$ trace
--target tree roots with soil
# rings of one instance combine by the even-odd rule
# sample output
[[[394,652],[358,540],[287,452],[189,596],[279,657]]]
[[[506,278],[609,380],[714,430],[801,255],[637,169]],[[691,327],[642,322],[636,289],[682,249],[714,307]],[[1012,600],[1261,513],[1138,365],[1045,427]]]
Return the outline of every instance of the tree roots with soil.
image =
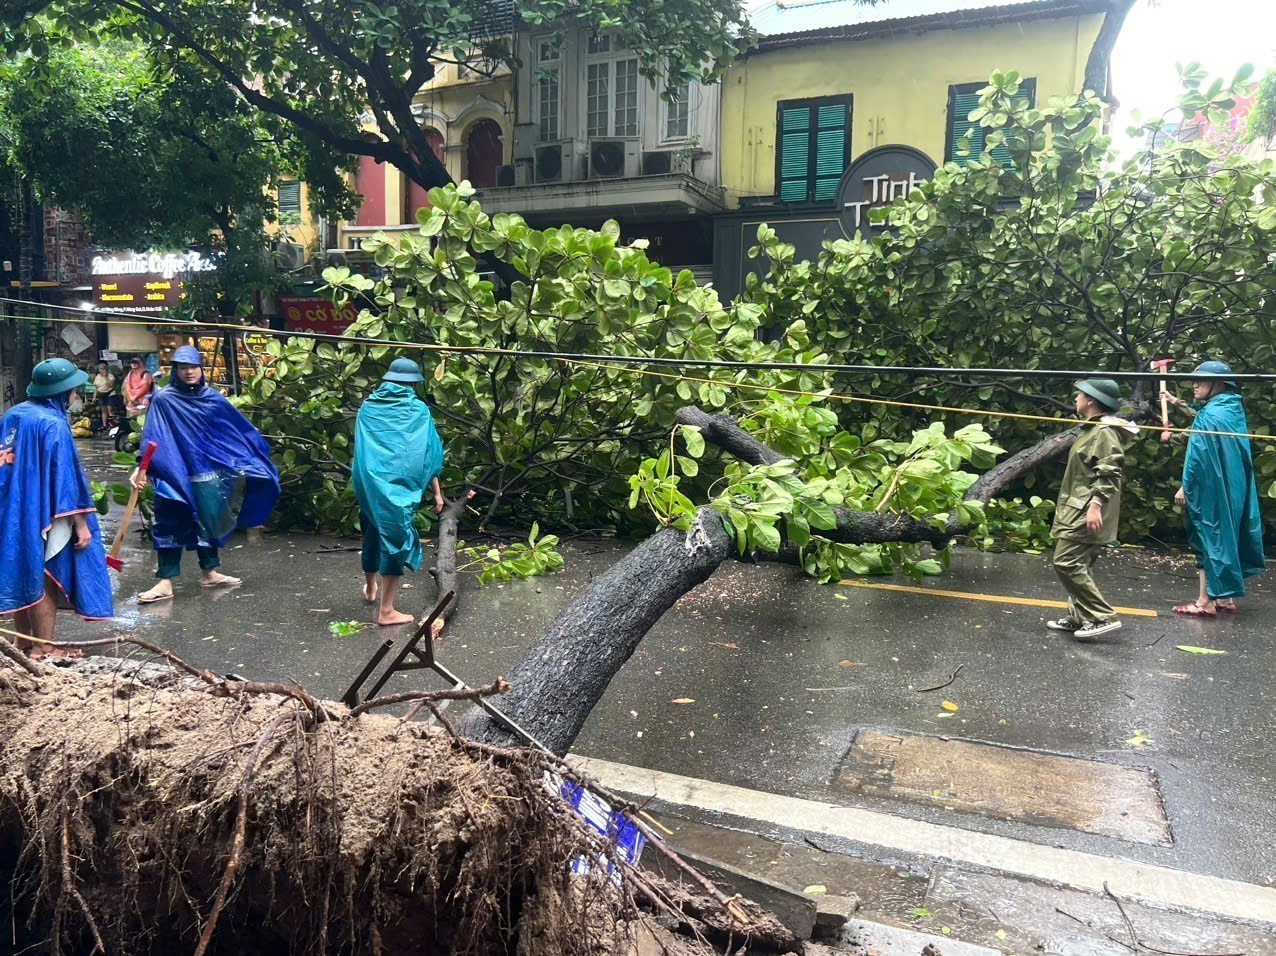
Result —
[[[0,857],[12,891],[6,895],[12,948],[61,953],[373,953],[574,954],[629,953],[644,939],[666,953],[712,953],[715,945],[758,952],[801,952],[801,943],[754,906],[727,900],[709,883],[693,875],[694,892],[624,865],[547,784],[547,772],[573,776],[571,769],[541,752],[481,745],[393,716],[320,703],[296,686],[223,680],[170,657],[168,666],[92,657],[69,668],[22,668],[8,655],[0,660]],[[571,862],[583,855],[596,862],[587,876],[572,875]],[[488,688],[460,693],[473,697],[508,690],[500,680]],[[437,713],[433,695],[421,694],[417,703]]]

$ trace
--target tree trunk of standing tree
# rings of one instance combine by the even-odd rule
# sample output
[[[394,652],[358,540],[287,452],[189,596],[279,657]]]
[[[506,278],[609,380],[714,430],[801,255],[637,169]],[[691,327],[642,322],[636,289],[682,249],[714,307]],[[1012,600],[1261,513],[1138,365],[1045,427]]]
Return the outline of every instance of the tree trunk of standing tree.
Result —
[[[708,578],[736,549],[715,510],[702,506],[687,534],[668,528],[655,533],[588,586],[550,625],[508,676],[512,691],[498,702],[502,710],[555,754],[565,754],[617,671],[627,661],[647,632],[678,599]],[[844,543],[925,542],[941,547],[964,529],[951,524],[945,529],[902,515],[837,509],[837,528],[823,534]],[[966,494],[968,499],[986,502],[1023,474],[1068,451],[1080,430],[1072,429],[1016,453],[981,477]],[[703,437],[742,460],[754,464],[774,463],[783,457],[752,437],[727,415],[709,415],[695,407],[678,411],[678,422],[700,427]],[[477,706],[470,708],[457,723],[457,731],[474,739],[502,743],[521,742]]]
[[[1109,88],[1109,72],[1111,55],[1124,23],[1136,0],[1111,0],[1110,5],[1087,59],[1082,89],[1092,91],[1106,102],[1113,102]]]

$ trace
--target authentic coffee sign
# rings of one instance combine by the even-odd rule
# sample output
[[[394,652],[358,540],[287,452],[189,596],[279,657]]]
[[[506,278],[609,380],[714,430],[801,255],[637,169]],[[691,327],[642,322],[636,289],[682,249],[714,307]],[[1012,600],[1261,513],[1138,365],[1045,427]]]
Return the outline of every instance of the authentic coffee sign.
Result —
[[[918,150],[904,146],[882,146],[865,153],[848,167],[839,184],[836,198],[842,228],[848,236],[858,233],[868,239],[882,230],[885,224],[872,222],[869,215],[872,210],[888,206],[896,199],[906,196],[921,183],[933,178],[937,166],[930,158]]]
[[[216,269],[216,263],[197,251],[177,253],[125,253],[106,256],[94,256],[91,263],[94,308],[102,312],[164,313],[178,304],[184,296],[182,278]]]

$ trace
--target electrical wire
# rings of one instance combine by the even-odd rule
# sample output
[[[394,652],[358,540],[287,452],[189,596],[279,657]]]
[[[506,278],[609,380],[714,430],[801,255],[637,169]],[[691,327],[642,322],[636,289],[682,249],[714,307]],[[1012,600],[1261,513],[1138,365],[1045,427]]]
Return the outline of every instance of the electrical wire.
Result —
[[[162,319],[127,313],[107,313],[121,317],[114,319],[98,318],[99,314],[74,307],[40,303],[39,307],[75,312],[78,319],[0,314],[0,317],[35,322],[88,323],[123,326],[155,325],[196,330],[220,330],[243,334],[260,334],[280,338],[299,338],[402,349],[547,360],[577,360],[642,365],[711,368],[750,371],[761,370],[862,375],[947,376],[952,375],[1009,378],[1080,378],[1099,377],[1120,380],[1194,381],[1194,372],[1108,371],[1053,369],[1032,369],[958,368],[931,366],[890,366],[834,363],[765,362],[630,355],[579,353],[406,342],[368,337],[306,331],[292,331],[228,323]],[[1250,382],[1276,382],[1276,373],[1235,373],[1229,378]],[[33,304],[16,299],[0,297],[0,303]]]
[[[226,323],[208,323],[146,319],[68,319],[0,314],[0,318],[53,322],[92,322],[108,325],[166,325],[203,330],[214,329],[287,338],[302,337],[373,346],[423,350],[457,354],[486,354],[547,360],[676,380],[714,385],[726,389],[740,389],[919,410],[1039,422],[1070,426],[1091,424],[1090,420],[902,401],[826,391],[817,392],[766,385],[700,377],[636,367],[649,364],[756,370],[791,370],[805,373],[836,372],[942,374],[948,375],[975,372],[1002,375],[1019,375],[1032,372],[1059,377],[1083,378],[1093,376],[1112,377],[1161,378],[1160,373],[1129,373],[1023,370],[974,370],[934,368],[760,363],[631,356],[617,356],[513,350],[478,346],[452,346],[310,332],[295,332]],[[1243,438],[1262,441],[1276,441],[1276,436],[1256,433],[1204,430],[1171,426],[1128,423],[1131,428],[1162,433]],[[1276,380],[1276,374],[1238,374],[1233,377],[1248,380]],[[1191,373],[1170,374],[1165,377],[1192,379]],[[52,306],[80,313],[85,311],[71,307]],[[0,297],[0,302],[19,301]]]

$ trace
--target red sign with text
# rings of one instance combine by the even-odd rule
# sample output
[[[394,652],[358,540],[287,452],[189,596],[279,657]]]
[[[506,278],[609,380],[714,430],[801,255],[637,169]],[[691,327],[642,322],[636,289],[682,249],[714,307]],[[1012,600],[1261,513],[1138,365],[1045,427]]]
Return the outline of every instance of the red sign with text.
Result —
[[[279,295],[277,299],[285,320],[285,328],[289,331],[305,331],[337,335],[343,334],[357,316],[357,310],[349,304],[339,310],[333,302],[320,297]]]

